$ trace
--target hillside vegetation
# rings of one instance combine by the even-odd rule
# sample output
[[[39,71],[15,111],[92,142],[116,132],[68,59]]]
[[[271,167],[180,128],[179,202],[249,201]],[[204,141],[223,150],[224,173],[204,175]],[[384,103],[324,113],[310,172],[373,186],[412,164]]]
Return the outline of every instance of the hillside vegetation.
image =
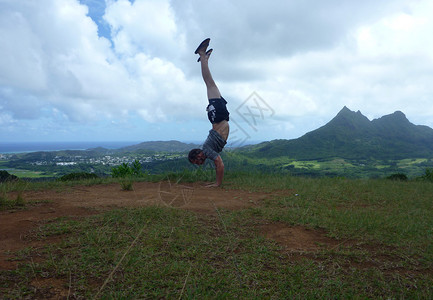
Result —
[[[433,129],[426,126],[421,126],[410,123],[402,112],[396,112],[378,119],[371,121],[359,112],[354,112],[345,107],[331,121],[324,126],[308,133],[298,139],[290,140],[275,140],[248,147],[239,152],[253,158],[288,157],[295,160],[318,160],[338,158],[349,160],[398,160],[412,158],[433,158]]]
[[[227,170],[246,172],[252,171],[309,176],[325,176],[332,177],[341,176],[349,178],[384,178],[396,173],[403,173],[412,180],[424,174],[425,170],[433,167],[433,129],[426,126],[415,125],[410,122],[401,111],[371,121],[360,112],[354,112],[344,107],[332,120],[322,127],[308,133],[298,139],[288,140],[275,140],[235,149],[226,148],[221,154]],[[160,174],[166,172],[177,172],[184,169],[196,170],[187,160],[187,151],[199,145],[182,143],[177,141],[159,141],[155,142],[146,142],[128,147],[112,150],[97,148],[80,151],[63,151],[24,153],[7,155],[0,163],[0,168],[7,168],[11,173],[20,177],[47,177],[58,178],[72,172],[90,172],[102,176],[109,176],[113,167],[138,160],[146,171],[153,174]],[[212,168],[212,163],[208,161],[208,166]]]

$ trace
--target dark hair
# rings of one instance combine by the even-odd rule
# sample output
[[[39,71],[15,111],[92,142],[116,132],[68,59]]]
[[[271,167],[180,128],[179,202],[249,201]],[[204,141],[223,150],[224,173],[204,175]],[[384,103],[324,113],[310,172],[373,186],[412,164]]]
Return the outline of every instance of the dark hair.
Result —
[[[197,149],[193,149],[189,152],[188,157],[188,159],[192,164],[194,160],[198,158],[197,157],[202,151],[201,149],[195,148]]]

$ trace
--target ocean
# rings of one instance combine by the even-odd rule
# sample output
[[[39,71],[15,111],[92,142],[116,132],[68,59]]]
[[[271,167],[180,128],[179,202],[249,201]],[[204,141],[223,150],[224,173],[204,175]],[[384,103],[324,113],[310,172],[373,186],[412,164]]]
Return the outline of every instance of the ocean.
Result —
[[[0,142],[0,153],[21,153],[26,152],[47,151],[70,150],[84,150],[92,148],[101,147],[108,149],[117,149],[123,147],[142,143],[138,141],[113,141],[91,142],[90,141],[84,142],[79,142],[73,141],[75,142],[10,142],[12,143],[4,142]]]

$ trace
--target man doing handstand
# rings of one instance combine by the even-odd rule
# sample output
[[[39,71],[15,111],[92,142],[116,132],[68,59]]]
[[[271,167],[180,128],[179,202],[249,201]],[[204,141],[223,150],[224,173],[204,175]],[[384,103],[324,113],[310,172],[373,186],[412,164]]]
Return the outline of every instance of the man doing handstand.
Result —
[[[188,158],[191,163],[199,165],[203,165],[207,157],[208,158],[214,161],[216,170],[216,183],[209,186],[219,186],[222,184],[224,173],[224,165],[220,155],[219,154],[223,149],[226,144],[229,133],[229,113],[226,107],[227,102],[222,96],[211,75],[210,70],[208,65],[208,61],[213,49],[207,50],[210,40],[211,39],[205,39],[194,52],[200,56],[198,60],[201,64],[201,68],[202,76],[207,88],[207,95],[209,103],[206,110],[207,110],[208,118],[212,124],[212,128],[209,132],[209,134],[201,149],[192,149],[189,153]]]

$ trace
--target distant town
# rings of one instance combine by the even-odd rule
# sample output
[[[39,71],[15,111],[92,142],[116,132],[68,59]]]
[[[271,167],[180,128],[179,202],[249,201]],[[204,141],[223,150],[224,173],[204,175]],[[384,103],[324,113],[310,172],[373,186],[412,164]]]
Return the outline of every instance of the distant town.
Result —
[[[113,155],[105,155],[97,157],[92,157],[80,155],[69,156],[67,155],[57,155],[53,157],[48,157],[44,159],[32,160],[27,157],[27,163],[34,166],[42,166],[53,165],[64,166],[82,164],[88,164],[97,165],[97,164],[109,166],[116,166],[125,163],[130,163],[137,160],[141,163],[146,163],[158,161],[163,161],[177,159],[185,156],[185,154],[173,153],[168,154],[157,154],[149,155],[137,154],[133,156],[129,155],[123,155],[119,156]],[[12,160],[16,158],[16,154],[0,154],[0,160]]]
[[[109,153],[105,153],[98,151],[87,151],[77,150],[75,151],[32,152],[26,153],[14,153],[0,154],[0,171],[3,170],[19,177],[56,177],[75,172],[86,172],[95,173],[99,175],[110,175],[112,168],[124,164],[131,164],[135,161],[139,161],[148,172],[156,165],[178,159],[186,158],[186,153],[178,152],[174,153],[162,152],[157,153],[155,152],[126,152],[106,151]]]

